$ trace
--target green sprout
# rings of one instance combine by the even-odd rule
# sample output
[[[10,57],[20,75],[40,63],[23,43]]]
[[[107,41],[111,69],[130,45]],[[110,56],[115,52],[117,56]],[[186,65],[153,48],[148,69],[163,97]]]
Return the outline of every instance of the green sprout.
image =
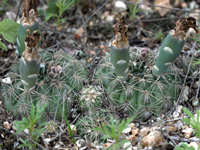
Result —
[[[69,18],[62,18],[63,13],[67,10],[73,5],[74,1],[75,0],[56,0],[56,2],[53,2],[52,0],[50,1],[49,2],[49,9],[47,9],[47,17],[45,18],[45,22],[49,20],[50,18],[54,17],[55,19],[56,24],[58,27],[59,29],[60,27],[60,23],[64,22]],[[53,11],[56,10],[58,11]]]
[[[130,14],[130,16],[133,20],[134,22],[137,18],[136,14],[141,11],[138,7],[138,4],[139,0],[137,2],[137,4],[129,4],[128,6]]]
[[[123,130],[125,130],[127,128],[131,121],[133,121],[134,117],[128,118],[130,119],[116,120],[114,119],[112,115],[110,118],[110,122],[106,125],[105,124],[101,124],[101,127],[96,127],[91,130],[102,132],[104,136],[102,137],[105,139],[106,139],[110,138],[114,140],[115,142],[115,144],[110,147],[109,150],[117,150],[127,142],[127,140],[121,140],[120,138]]]
[[[28,119],[27,120],[24,116],[22,119],[22,121],[15,121],[14,123],[17,130],[17,135],[26,129],[28,129],[30,133],[30,139],[23,140],[21,137],[20,140],[23,143],[17,147],[19,148],[26,147],[28,147],[30,149],[36,150],[37,142],[41,134],[46,129],[42,127],[45,126],[46,122],[44,122],[40,124],[35,128],[35,125],[37,121],[41,118],[41,115],[47,105],[46,103],[41,109],[40,105],[37,105],[36,111],[33,104],[31,108],[31,113]]]

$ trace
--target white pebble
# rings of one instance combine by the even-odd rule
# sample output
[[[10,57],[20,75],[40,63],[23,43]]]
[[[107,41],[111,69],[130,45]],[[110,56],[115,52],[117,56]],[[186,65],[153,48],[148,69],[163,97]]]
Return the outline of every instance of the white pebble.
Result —
[[[125,3],[121,1],[116,1],[114,5],[114,7],[117,11],[121,12],[122,11],[126,11],[127,9],[127,7]]]
[[[106,21],[109,22],[113,22],[114,18],[112,15],[110,15],[106,17]]]
[[[9,77],[2,79],[2,82],[6,84],[12,84],[11,78]]]

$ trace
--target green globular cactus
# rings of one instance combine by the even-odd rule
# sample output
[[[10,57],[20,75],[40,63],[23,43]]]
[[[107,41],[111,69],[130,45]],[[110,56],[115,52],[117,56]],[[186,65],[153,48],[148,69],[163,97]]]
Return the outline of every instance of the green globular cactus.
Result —
[[[36,4],[32,4],[37,2],[35,1],[30,1],[28,4],[26,0],[24,2],[24,10],[22,18],[20,20],[20,24],[18,30],[16,39],[17,45],[18,54],[19,53],[21,57],[22,55],[22,54],[25,49],[25,37],[27,34],[27,30],[30,30],[30,33],[32,33],[36,30],[38,30],[41,35],[41,33],[39,27],[39,22],[37,18],[36,19],[36,15],[40,15],[37,13]],[[39,49],[40,42],[39,40],[38,43],[38,47]]]
[[[77,126],[77,130],[81,137],[82,136],[84,138],[91,140],[89,141],[94,141],[99,143],[104,141],[103,136],[105,136],[102,132],[94,130],[92,129],[96,127],[101,127],[102,124],[107,125],[109,122],[110,121],[109,118],[111,114],[107,111],[103,109],[101,109],[91,112],[91,111],[87,114],[84,116],[83,116],[80,118]]]
[[[162,74],[166,69],[169,65],[171,65],[174,60],[178,57],[181,52],[186,41],[186,35],[189,29],[189,28],[193,28],[198,34],[198,32],[196,28],[196,21],[194,18],[190,17],[187,17],[189,18],[179,20],[176,24],[176,26],[175,30],[170,31],[170,32],[163,42],[161,46],[159,54],[157,56],[156,62],[153,69],[153,74],[158,75]]]
[[[39,73],[35,84],[35,88],[31,88],[31,90],[27,91],[23,88],[23,83],[19,77],[20,71],[16,69],[17,64],[11,66],[10,71],[5,76],[7,80],[4,81],[5,84],[1,87],[2,92],[5,99],[5,105],[8,111],[14,112],[12,113],[16,115],[16,117],[27,116],[30,114],[31,104],[44,106],[42,105],[48,104],[43,113],[41,118],[38,123],[44,121],[55,120],[63,118],[63,115],[67,115],[70,111],[72,102],[75,101],[75,97],[79,94],[76,92],[80,91],[87,79],[88,71],[84,69],[85,67],[86,61],[82,60],[77,60],[73,57],[60,50],[55,53],[45,51],[40,54]],[[31,55],[28,55],[28,61],[31,57],[32,59]],[[23,53],[26,54],[26,49]],[[27,68],[22,68],[25,70]],[[25,81],[28,83],[30,81]]]
[[[125,19],[123,15],[119,20],[118,18],[118,22],[116,25],[114,30],[116,33],[115,39],[112,43],[111,49],[110,53],[111,61],[115,69],[115,72],[117,76],[120,80],[126,80],[126,79],[128,76],[128,67],[130,58],[129,49],[129,44],[127,38],[126,32],[128,27],[125,24]]]
[[[87,87],[83,87],[81,91],[80,92],[79,102],[80,106],[83,110],[87,110],[91,109],[96,108],[102,104],[103,92],[102,92],[100,87],[98,86],[94,86],[90,85]]]
[[[19,28],[17,40],[18,48],[21,58],[20,63],[13,64],[10,68],[8,73],[5,75],[5,79],[2,80],[3,86],[0,87],[2,92],[5,99],[5,105],[7,110],[12,112],[17,118],[24,116],[26,117],[30,115],[31,105],[35,106],[40,105],[42,106],[48,104],[43,113],[41,118],[38,123],[40,122],[52,120],[63,119],[64,114],[66,117],[70,111],[71,106],[73,101],[75,101],[75,97],[77,97],[78,93],[87,81],[88,72],[85,68],[86,64],[86,60],[78,60],[73,57],[65,52],[57,49],[55,53],[46,51],[40,52],[38,48],[40,37],[38,21],[35,14],[38,15],[36,7],[37,5],[37,1],[24,0],[24,11],[23,16],[21,19],[21,23]]]
[[[115,73],[109,54],[105,57],[101,64],[98,67],[95,74],[95,80],[99,85],[103,85],[104,90],[110,102],[115,105],[119,113],[124,112],[131,116],[135,116],[135,120],[145,120],[153,116],[158,116],[162,112],[169,110],[178,96],[180,88],[181,81],[177,71],[173,68],[168,68],[166,72],[161,76],[156,76],[152,74],[152,67],[155,61],[155,55],[152,51],[142,48],[131,48],[130,51],[129,76],[126,81],[122,81],[118,79]]]

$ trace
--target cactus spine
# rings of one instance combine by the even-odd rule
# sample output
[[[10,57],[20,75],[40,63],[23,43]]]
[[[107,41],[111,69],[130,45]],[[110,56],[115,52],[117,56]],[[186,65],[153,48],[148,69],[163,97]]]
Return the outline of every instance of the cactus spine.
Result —
[[[156,62],[153,69],[153,74],[158,75],[162,74],[165,69],[178,57],[181,52],[186,41],[186,35],[189,29],[190,28],[194,28],[194,30],[198,33],[197,29],[196,28],[196,21],[194,18],[190,17],[187,17],[189,18],[179,20],[176,24],[176,29],[171,31],[170,32],[163,42],[161,46],[159,54],[157,56]]]
[[[25,0],[24,3],[23,8],[24,6],[23,14],[22,18],[20,20],[20,24],[18,30],[16,41],[17,41],[17,46],[18,52],[22,57],[22,54],[25,49],[25,37],[27,34],[26,30],[30,30],[30,33],[32,33],[36,30],[38,30],[40,34],[39,23],[39,22],[37,18],[36,19],[36,14],[38,17],[39,13],[38,15],[36,7],[37,5],[37,1],[35,1]],[[40,41],[38,41],[38,48],[40,44]]]

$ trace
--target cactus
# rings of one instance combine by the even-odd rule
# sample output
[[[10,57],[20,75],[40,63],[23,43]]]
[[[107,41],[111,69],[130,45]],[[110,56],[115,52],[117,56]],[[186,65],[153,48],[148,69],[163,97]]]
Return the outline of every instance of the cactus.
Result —
[[[92,109],[101,105],[102,101],[103,93],[101,92],[101,88],[98,86],[94,86],[90,85],[87,87],[82,88],[81,93],[80,91],[79,103],[81,107],[83,110],[87,110]]]
[[[170,32],[163,42],[161,46],[159,54],[157,56],[156,62],[153,69],[153,74],[158,75],[162,74],[165,69],[178,57],[181,52],[186,41],[186,35],[189,29],[189,28],[193,28],[198,34],[198,31],[196,25],[196,21],[194,18],[190,17],[187,17],[189,18],[179,20],[176,24],[176,29],[171,31]]]
[[[46,51],[42,52],[40,56],[39,71],[38,77],[34,86],[35,87],[28,91],[23,88],[23,82],[20,78],[19,74],[19,70],[16,69],[16,65],[12,65],[9,72],[5,76],[7,80],[5,80],[4,84],[1,89],[5,100],[5,105],[8,111],[12,112],[17,116],[15,117],[28,116],[30,113],[30,109],[32,104],[36,105],[40,105],[42,106],[48,103],[48,105],[45,109],[40,120],[40,122],[51,120],[61,119],[63,116],[68,114],[71,106],[71,102],[75,100],[75,96],[78,95],[77,93],[84,85],[86,81],[88,73],[84,68],[85,66],[85,61],[81,60],[77,60],[71,56],[60,50],[55,53],[47,52]],[[26,54],[26,49],[23,53]],[[25,72],[26,68],[25,67],[23,71]],[[24,63],[23,61],[19,63]],[[30,81],[25,81],[28,83]],[[33,66],[31,69],[33,70]],[[10,79],[8,83],[9,77]]]
[[[52,133],[50,134],[58,132],[58,123],[54,121],[50,120],[52,121],[47,122],[45,126],[45,131],[48,133]]]
[[[78,130],[79,135],[91,141],[103,142],[103,138],[104,134],[101,132],[92,129],[98,126],[99,128],[102,124],[107,125],[109,122],[109,115],[112,115],[108,113],[109,112],[103,109],[99,109],[101,110],[95,110],[97,111],[90,112],[84,116],[82,116],[79,120],[77,128]]]
[[[118,110],[125,112],[132,116],[136,116],[135,119],[140,120],[145,120],[152,116],[159,115],[163,111],[170,109],[173,103],[173,101],[177,99],[179,93],[181,80],[175,68],[168,68],[164,74],[160,76],[157,76],[152,73],[153,66],[155,61],[155,53],[149,50],[142,48],[130,48],[130,61],[128,65],[128,69],[124,64],[124,68],[120,68],[123,74],[122,70],[128,73],[126,76],[129,77],[125,80],[119,77],[119,74],[116,70],[116,65],[113,61],[113,57],[117,57],[117,55],[112,53],[112,52],[106,56],[98,67],[95,73],[95,81],[100,85],[104,87],[103,91],[106,91],[108,99],[111,103],[115,105]],[[116,38],[122,36],[120,39],[125,35],[126,27],[124,30],[120,30],[116,34]],[[124,24],[118,25],[123,22],[124,18],[122,17],[118,22],[117,26],[125,26]],[[128,45],[126,42],[127,51],[128,53]],[[127,58],[129,58],[128,55],[127,53]],[[112,46],[110,50],[112,51]]]
[[[38,19],[37,20],[36,15],[39,16],[39,15],[36,8],[37,4],[37,1],[35,1],[25,0],[24,2],[23,9],[24,7],[23,14],[23,15],[21,19],[20,20],[20,24],[18,30],[16,41],[17,41],[17,48],[18,52],[22,57],[22,54],[25,49],[25,37],[27,34],[27,30],[30,30],[30,33],[32,33],[36,30],[38,30],[40,34],[39,24]],[[40,42],[39,40],[37,45],[38,47],[39,49]]]
[[[98,84],[103,85],[104,89],[107,93],[108,99],[111,103],[116,105],[118,108],[123,108],[122,110],[132,116],[135,115],[137,120],[145,120],[154,115],[157,115],[164,110],[170,109],[173,103],[173,101],[177,99],[180,88],[181,81],[177,71],[173,68],[168,68],[167,72],[161,76],[157,76],[152,74],[152,66],[154,63],[155,54],[149,50],[149,51],[142,48],[130,48],[130,54],[131,60],[129,66],[130,71],[129,76],[126,81],[122,81],[116,76],[114,68],[112,66],[111,60],[109,54],[105,57],[103,62],[99,65],[95,74],[95,79]]]

